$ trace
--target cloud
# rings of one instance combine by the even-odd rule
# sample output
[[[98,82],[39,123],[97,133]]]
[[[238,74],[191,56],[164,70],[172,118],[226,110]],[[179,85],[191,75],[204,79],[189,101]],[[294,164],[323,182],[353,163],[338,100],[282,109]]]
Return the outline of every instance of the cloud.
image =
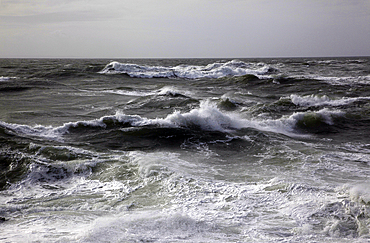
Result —
[[[14,0],[10,1],[5,1],[3,0],[0,5],[0,16],[3,21],[11,23],[11,22],[22,23],[20,22],[37,24],[47,22],[83,21],[102,21],[100,20],[115,18],[121,15],[125,8],[120,1],[100,1],[92,0],[88,1],[80,0],[72,0],[56,1],[52,0],[18,1]]]
[[[22,46],[24,55],[38,55],[34,53],[46,53],[50,56],[62,56],[127,57],[257,57],[276,56],[369,55],[370,23],[370,2],[366,0],[332,0],[328,1],[310,0],[186,0],[138,0],[132,1],[110,0],[57,0],[1,0],[0,5],[0,38],[3,46],[0,46],[0,56],[11,56],[15,52],[20,53],[19,46]],[[58,39],[50,37],[55,33],[65,33]]]
[[[71,22],[76,21],[74,22],[85,21],[101,21],[109,17],[103,16],[98,16],[89,12],[85,11],[71,11],[69,12],[61,12],[45,13],[32,15],[18,16],[0,16],[0,20],[4,23],[12,24],[16,24],[35,25],[45,23]]]

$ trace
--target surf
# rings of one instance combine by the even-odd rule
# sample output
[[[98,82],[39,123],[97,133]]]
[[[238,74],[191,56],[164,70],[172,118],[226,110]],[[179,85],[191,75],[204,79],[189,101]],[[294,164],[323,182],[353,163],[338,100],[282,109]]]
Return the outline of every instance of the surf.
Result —
[[[265,64],[249,64],[245,62],[237,60],[233,60],[225,62],[218,62],[209,64],[205,66],[185,65],[186,64],[171,67],[161,66],[139,65],[138,64],[114,62],[107,64],[105,68],[98,73],[103,74],[126,74],[131,77],[140,78],[170,78],[193,79],[202,79],[200,78],[215,79],[230,76],[241,76],[249,74],[252,74],[261,76],[269,74],[272,72],[276,72],[277,70]]]

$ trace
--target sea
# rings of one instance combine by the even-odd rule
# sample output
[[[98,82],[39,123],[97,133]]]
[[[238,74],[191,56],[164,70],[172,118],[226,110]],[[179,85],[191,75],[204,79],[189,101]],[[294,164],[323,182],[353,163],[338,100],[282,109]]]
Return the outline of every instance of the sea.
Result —
[[[370,242],[370,57],[342,57],[338,58],[169,59],[0,59],[0,242]]]

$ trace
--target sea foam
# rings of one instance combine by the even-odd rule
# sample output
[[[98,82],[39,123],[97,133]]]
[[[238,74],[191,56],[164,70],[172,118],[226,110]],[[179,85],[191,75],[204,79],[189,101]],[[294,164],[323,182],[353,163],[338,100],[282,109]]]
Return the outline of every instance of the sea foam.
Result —
[[[63,135],[70,133],[75,129],[92,128],[99,128],[103,129],[127,127],[136,127],[153,126],[167,128],[186,128],[197,129],[207,131],[217,131],[229,133],[244,128],[253,128],[261,131],[279,133],[289,136],[302,136],[296,130],[297,125],[304,124],[311,121],[312,116],[316,122],[322,122],[333,126],[333,116],[343,116],[344,112],[337,110],[332,110],[325,108],[318,111],[298,112],[288,116],[284,116],[278,119],[260,119],[256,118],[252,119],[242,117],[239,113],[222,111],[218,108],[216,103],[209,100],[201,101],[199,107],[186,112],[176,111],[163,118],[157,118],[151,119],[135,115],[127,115],[118,110],[115,115],[105,116],[92,120],[72,122],[65,123],[61,126],[57,127],[38,125],[34,126],[11,124],[0,121],[0,125],[16,133],[41,137],[53,140],[63,140]]]
[[[0,76],[0,82],[4,81],[8,81],[12,79],[16,79],[18,77],[10,77]]]
[[[126,74],[131,77],[140,78],[171,78],[194,79],[207,78],[214,79],[229,76],[242,76],[248,74],[253,74],[259,76],[268,74],[276,70],[265,64],[250,64],[237,60],[232,60],[224,63],[220,62],[212,63],[205,66],[189,65],[180,65],[172,67],[156,66],[142,65],[127,63],[111,62],[101,71],[98,73],[105,74]]]
[[[370,100],[370,97],[362,97],[350,98],[344,97],[340,99],[332,99],[325,95],[323,96],[314,95],[302,96],[291,94],[290,98],[293,104],[300,106],[308,107],[313,106],[341,106],[350,104],[359,101]]]

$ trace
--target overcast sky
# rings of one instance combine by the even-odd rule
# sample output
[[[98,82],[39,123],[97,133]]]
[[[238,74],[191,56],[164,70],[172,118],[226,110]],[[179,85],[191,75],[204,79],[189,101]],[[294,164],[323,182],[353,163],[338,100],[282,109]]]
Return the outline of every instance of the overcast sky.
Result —
[[[0,57],[70,57],[93,58],[161,58],[194,57],[223,57],[227,58],[270,57],[349,56],[370,56],[370,0],[103,0],[0,0]]]

